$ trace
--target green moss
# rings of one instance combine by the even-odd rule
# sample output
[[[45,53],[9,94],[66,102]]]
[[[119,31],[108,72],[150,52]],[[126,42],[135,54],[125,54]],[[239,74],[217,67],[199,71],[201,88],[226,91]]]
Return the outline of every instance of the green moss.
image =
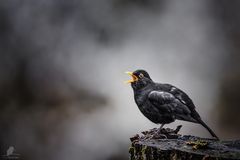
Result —
[[[136,158],[135,159],[136,150],[134,146],[133,147],[133,143],[130,148],[129,146],[129,150],[130,158],[131,160],[135,160]]]
[[[146,150],[147,150],[147,146],[145,145],[144,145],[141,150],[141,153],[144,154],[145,154]]]
[[[198,140],[196,141],[189,141],[185,143],[188,145],[192,145],[192,148],[196,150],[199,149],[207,148],[208,142],[203,140]]]

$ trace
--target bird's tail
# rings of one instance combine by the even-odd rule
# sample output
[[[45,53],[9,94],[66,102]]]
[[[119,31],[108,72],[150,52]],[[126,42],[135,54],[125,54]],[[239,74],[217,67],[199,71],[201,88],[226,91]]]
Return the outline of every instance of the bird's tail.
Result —
[[[208,130],[210,134],[218,140],[219,140],[218,136],[205,124],[207,123],[204,123],[199,117],[198,122]]]

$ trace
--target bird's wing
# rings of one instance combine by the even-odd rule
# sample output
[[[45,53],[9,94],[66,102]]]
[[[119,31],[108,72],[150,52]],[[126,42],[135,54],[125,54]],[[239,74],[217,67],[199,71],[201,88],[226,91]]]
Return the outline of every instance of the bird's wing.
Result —
[[[194,103],[193,102],[187,94],[183,91],[176,87],[169,84],[165,84],[168,85],[170,89],[169,92],[170,93],[174,95],[179,101],[188,107],[188,108],[191,112],[191,116],[196,119],[200,119],[199,118],[201,119],[199,114],[196,112]]]
[[[176,87],[169,84],[165,84],[168,85],[170,90],[169,89],[169,93],[173,94],[177,99],[179,99],[180,102],[184,104],[191,108],[195,108],[195,106],[192,101],[185,92]]]
[[[172,94],[167,92],[161,91],[151,91],[148,96],[149,100],[152,102],[160,105],[165,104],[172,102],[175,98]]]
[[[167,112],[171,113],[172,112],[172,108],[167,105],[168,104],[174,99],[173,95],[169,93],[165,92],[156,91],[152,91],[148,94],[148,98],[151,103],[155,106],[156,106],[157,109],[163,112]]]
[[[195,121],[191,116],[191,111],[188,107],[172,94],[168,92],[160,91],[151,91],[148,96],[149,101],[161,112],[167,112],[176,116],[177,119],[189,121],[195,122]]]

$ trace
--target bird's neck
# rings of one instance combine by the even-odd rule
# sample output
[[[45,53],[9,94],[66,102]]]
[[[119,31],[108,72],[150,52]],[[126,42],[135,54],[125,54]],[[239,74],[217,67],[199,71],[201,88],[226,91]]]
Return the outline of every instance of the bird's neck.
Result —
[[[136,103],[140,108],[145,103],[148,96],[148,95],[151,91],[150,87],[146,87],[136,90],[134,90],[134,98]]]
[[[152,89],[151,85],[152,87],[152,83],[150,83],[146,85],[139,88],[133,88],[134,94],[134,96],[139,96],[144,95],[151,91]]]

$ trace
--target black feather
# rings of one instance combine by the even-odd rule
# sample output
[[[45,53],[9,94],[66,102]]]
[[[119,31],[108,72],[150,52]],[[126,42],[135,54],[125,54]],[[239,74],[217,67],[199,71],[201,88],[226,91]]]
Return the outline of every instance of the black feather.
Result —
[[[195,105],[186,93],[176,87],[169,84],[165,84],[157,83],[153,82],[149,75],[146,71],[142,70],[138,70],[132,73],[138,77],[138,81],[134,82],[131,84],[134,91],[134,98],[137,105],[141,112],[150,120],[155,123],[160,124],[166,124],[174,122],[177,119],[201,124],[209,131],[212,136],[218,138],[214,132],[203,122],[200,116],[195,109]]]

